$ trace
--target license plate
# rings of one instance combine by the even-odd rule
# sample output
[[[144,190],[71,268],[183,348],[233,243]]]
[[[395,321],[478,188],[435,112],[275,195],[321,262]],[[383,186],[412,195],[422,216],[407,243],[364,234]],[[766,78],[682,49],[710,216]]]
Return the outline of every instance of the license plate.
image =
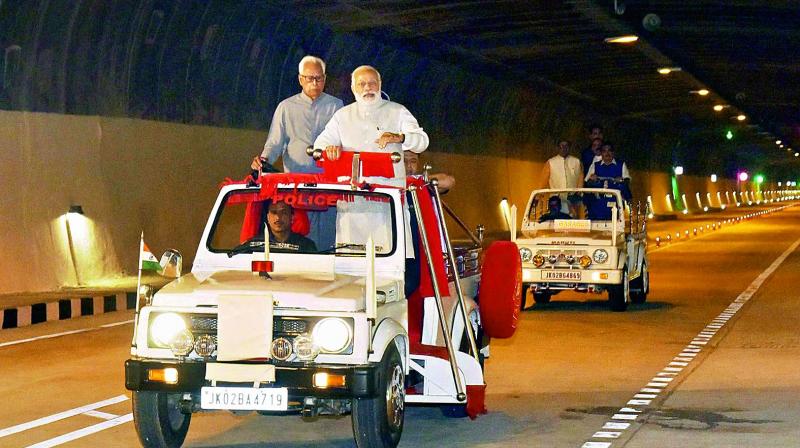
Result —
[[[581,271],[558,271],[546,270],[542,272],[542,279],[547,280],[566,280],[581,281]]]
[[[288,409],[288,393],[287,388],[255,388],[233,387],[203,387],[201,390],[201,409],[208,409],[231,410],[257,410],[284,411]]]

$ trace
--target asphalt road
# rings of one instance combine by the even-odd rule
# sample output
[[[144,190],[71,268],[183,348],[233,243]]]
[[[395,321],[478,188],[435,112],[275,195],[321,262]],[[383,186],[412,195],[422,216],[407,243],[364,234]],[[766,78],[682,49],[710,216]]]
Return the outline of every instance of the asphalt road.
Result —
[[[494,342],[486,370],[488,414],[474,421],[445,419],[436,407],[411,407],[407,413],[401,447],[477,446],[486,447],[783,447],[800,446],[800,340],[797,323],[800,316],[800,295],[794,287],[800,262],[796,241],[800,240],[800,206],[761,217],[677,244],[650,249],[652,291],[645,305],[632,305],[626,313],[610,313],[603,295],[557,294],[551,304],[526,311],[515,337]],[[127,358],[132,328],[129,311],[0,331],[0,447],[49,446],[98,447],[139,447],[130,415],[131,403],[123,384],[123,362]],[[186,447],[353,447],[349,416],[307,422],[296,416],[272,417],[211,413],[194,415]]]

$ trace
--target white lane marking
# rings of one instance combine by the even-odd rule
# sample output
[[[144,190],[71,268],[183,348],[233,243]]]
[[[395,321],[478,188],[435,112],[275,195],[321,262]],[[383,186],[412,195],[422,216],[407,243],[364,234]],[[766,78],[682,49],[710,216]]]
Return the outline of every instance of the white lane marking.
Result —
[[[100,327],[105,328],[109,328],[127,324],[132,323],[135,321],[132,319],[124,321],[101,325]]]
[[[0,343],[0,348],[10,346],[47,339],[70,335],[85,332],[94,331],[100,328],[107,328],[132,323],[134,320],[125,320],[127,321],[117,322],[109,324],[105,324],[98,327],[85,328],[63,332],[45,335],[24,339]]]
[[[133,419],[132,413],[130,413],[125,415],[77,430],[48,440],[28,446],[27,448],[47,448],[63,444],[92,434],[120,425],[132,421]]]
[[[93,330],[90,328],[84,328],[86,329],[81,329],[58,333],[34,337],[32,338],[0,343],[0,347],[10,346],[40,340],[52,338],[74,334],[78,333],[87,332]]]
[[[598,438],[617,438],[622,434],[621,432],[603,431],[597,431],[593,436],[593,437]]]
[[[90,411],[86,412],[82,415],[90,416],[98,418],[105,420],[109,420],[120,417],[119,415],[104,412],[95,410]]]
[[[753,280],[749,286],[742,292],[735,299],[719,316],[726,316],[723,318],[717,317],[712,322],[718,323],[713,331],[708,331],[711,325],[707,325],[678,356],[674,358],[668,365],[686,366],[703,350],[700,346],[705,345],[712,339],[716,332],[724,326],[760,288],[766,280],[800,245],[800,239],[798,239]],[[641,393],[648,393],[659,394],[666,388],[673,379],[665,376],[677,376],[680,369],[665,367],[642,388],[627,404],[648,407],[652,400],[638,399],[643,398]],[[643,410],[639,409],[626,407],[619,410],[616,414],[612,415],[611,420],[634,421]],[[605,442],[586,441],[580,448],[610,448],[613,443]],[[590,436],[597,439],[619,438],[626,428],[620,428],[619,435],[612,437],[609,435],[617,432],[599,431]],[[612,426],[620,422],[611,422],[605,423],[602,429],[617,429]]]
[[[126,395],[121,395],[105,400],[83,406],[72,409],[24,423],[0,430],[0,438],[4,437],[61,420],[74,416],[86,413],[95,409],[107,406],[125,401],[129,399]]]
[[[613,429],[622,430],[627,429],[630,425],[630,423],[618,422],[606,422],[603,427],[603,429]]]

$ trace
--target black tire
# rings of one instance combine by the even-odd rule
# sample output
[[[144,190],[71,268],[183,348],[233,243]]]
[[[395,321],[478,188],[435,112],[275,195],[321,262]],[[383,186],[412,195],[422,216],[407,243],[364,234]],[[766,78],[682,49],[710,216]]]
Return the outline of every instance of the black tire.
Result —
[[[357,447],[362,448],[393,448],[397,446],[402,434],[404,419],[405,401],[405,377],[401,360],[395,345],[391,343],[384,355],[377,373],[377,395],[373,398],[356,398],[352,400],[352,425],[354,437]]]
[[[637,304],[641,304],[645,303],[649,292],[649,270],[646,262],[644,262],[642,266],[642,271],[639,277],[631,281],[630,286],[631,290],[630,294],[632,303]]]
[[[534,292],[533,294],[534,300],[536,304],[547,304],[551,301],[552,294],[548,292]]]
[[[133,391],[132,398],[134,423],[140,442],[144,448],[177,448],[182,446],[187,434],[191,419],[191,414],[182,414],[179,406],[181,394],[170,394],[161,392],[141,391]]]
[[[526,302],[527,294],[529,290],[531,285],[530,284],[526,284],[522,283],[521,295],[520,306],[520,310],[523,311],[526,309]]]
[[[630,283],[628,278],[627,269],[623,269],[622,274],[622,283],[619,285],[613,285],[608,288],[609,303],[612,311],[621,312],[626,310],[630,299]]]

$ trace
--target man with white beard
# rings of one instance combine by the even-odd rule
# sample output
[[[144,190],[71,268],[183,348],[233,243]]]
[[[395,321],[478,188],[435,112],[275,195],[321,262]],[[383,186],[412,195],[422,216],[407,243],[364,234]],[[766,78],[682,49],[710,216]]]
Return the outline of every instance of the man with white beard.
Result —
[[[379,72],[371,66],[364,65],[355,69],[351,75],[351,86],[356,102],[344,107],[336,112],[313,144],[315,148],[325,148],[327,159],[336,160],[340,157],[341,151],[366,152],[395,152],[403,154],[403,150],[421,154],[429,145],[429,137],[420,126],[414,116],[403,105],[381,98],[381,80]],[[395,184],[405,185],[405,165],[397,162],[394,166],[394,178],[383,182]]]

